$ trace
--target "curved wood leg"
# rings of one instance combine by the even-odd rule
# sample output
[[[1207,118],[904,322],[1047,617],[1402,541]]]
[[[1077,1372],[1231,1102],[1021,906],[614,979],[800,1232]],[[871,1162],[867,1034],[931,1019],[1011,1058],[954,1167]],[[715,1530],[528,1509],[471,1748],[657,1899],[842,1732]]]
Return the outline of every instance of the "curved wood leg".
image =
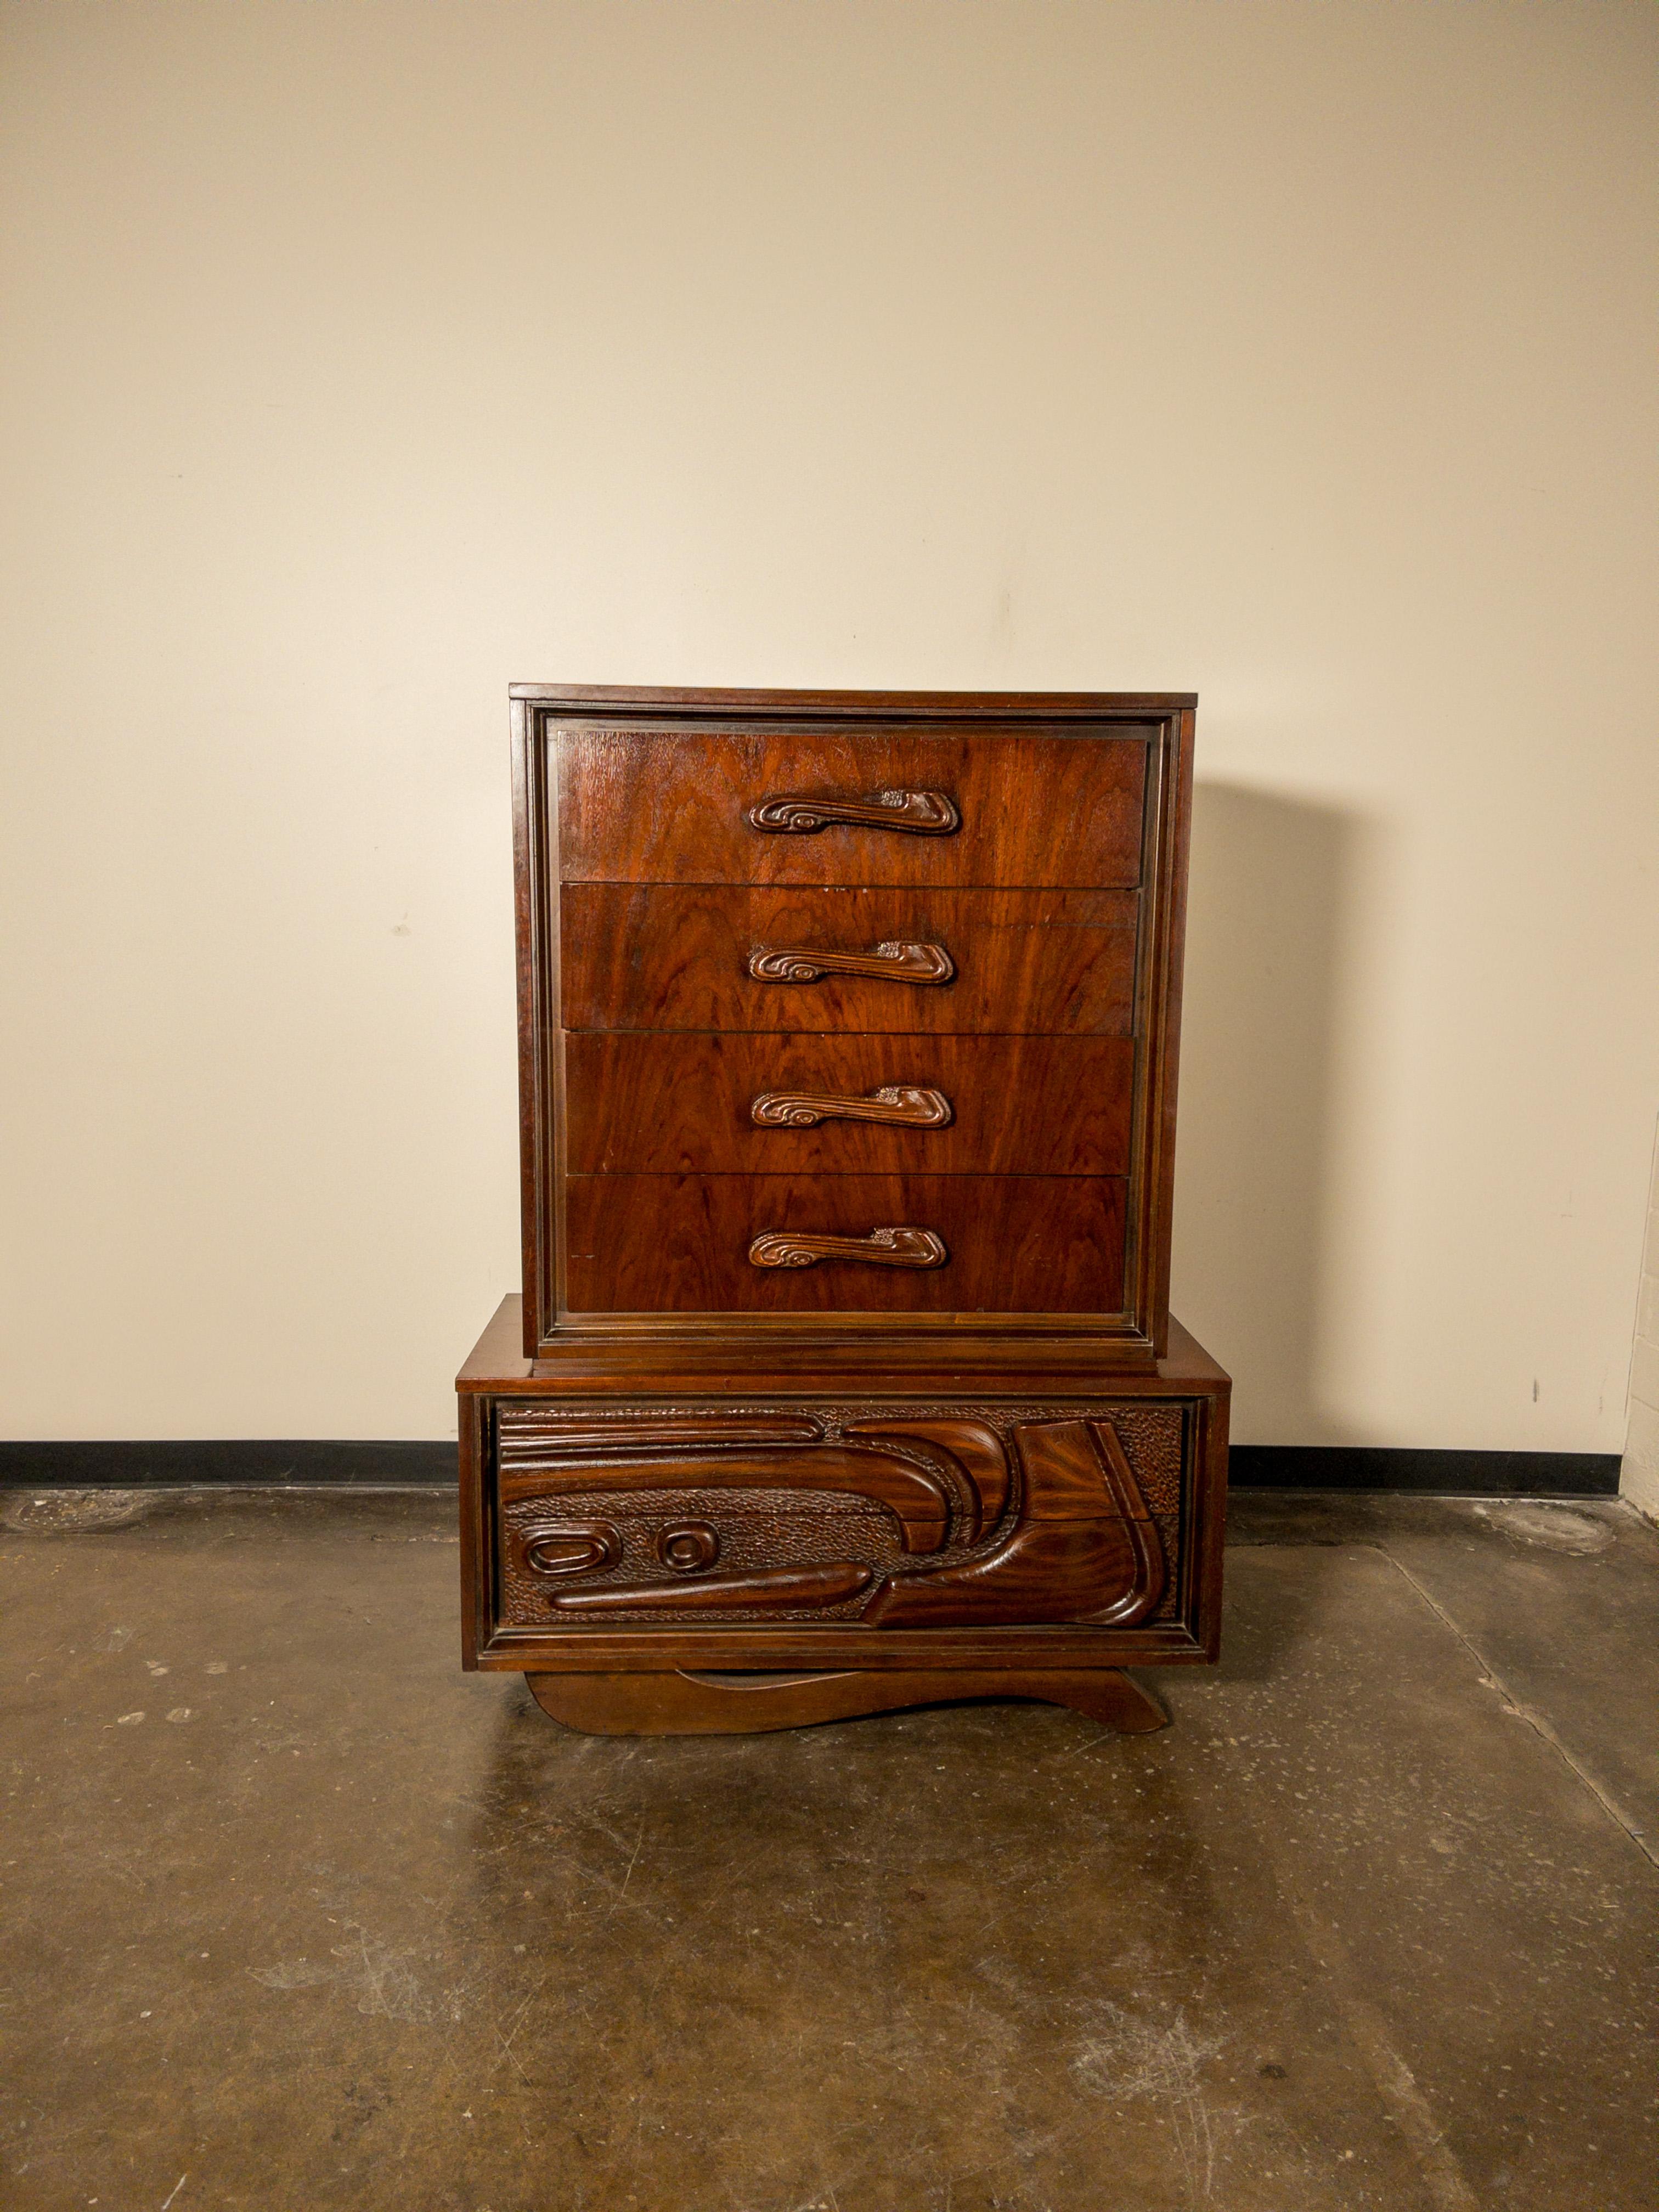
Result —
[[[1146,1733],[1168,1725],[1169,1714],[1152,1694],[1119,1669],[885,1669],[798,1672],[790,1674],[665,1672],[592,1674],[526,1673],[526,1682],[543,1710],[564,1726],[588,1734],[621,1735],[730,1734],[776,1730],[935,1703],[991,1698],[1035,1699],[1067,1705],[1120,1732]]]

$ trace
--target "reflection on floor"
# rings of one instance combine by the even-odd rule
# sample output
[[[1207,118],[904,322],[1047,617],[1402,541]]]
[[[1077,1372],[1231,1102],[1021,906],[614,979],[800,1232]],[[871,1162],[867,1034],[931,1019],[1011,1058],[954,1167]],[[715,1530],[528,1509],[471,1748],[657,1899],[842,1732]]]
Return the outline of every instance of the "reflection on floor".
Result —
[[[9,1493],[3,1518],[5,2098],[0,2101],[0,2196],[12,2212],[149,2207],[420,2212],[1188,2212],[1652,2210],[1659,2168],[1659,1535],[1617,1505],[1244,1495],[1235,1500],[1224,1665],[1156,1678],[1176,1717],[1160,1735],[1122,1738],[1058,1707],[963,1706],[749,1739],[618,1742],[568,1735],[538,1714],[519,1679],[458,1672],[453,1503],[441,1494]]]

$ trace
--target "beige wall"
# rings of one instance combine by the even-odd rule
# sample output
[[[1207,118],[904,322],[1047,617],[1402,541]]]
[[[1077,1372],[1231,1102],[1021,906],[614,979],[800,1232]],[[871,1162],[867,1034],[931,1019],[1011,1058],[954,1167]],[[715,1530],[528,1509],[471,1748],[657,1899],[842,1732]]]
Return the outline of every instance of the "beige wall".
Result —
[[[514,678],[797,684],[1197,688],[1200,769],[1176,1304],[1237,1372],[1244,1439],[1618,1449],[1659,1076],[1654,314],[1658,16],[1648,5],[1181,4],[1181,0],[466,5],[428,0],[15,0],[4,11],[6,704],[6,1430],[15,1436],[444,1435],[453,1365],[517,1268],[504,688]]]

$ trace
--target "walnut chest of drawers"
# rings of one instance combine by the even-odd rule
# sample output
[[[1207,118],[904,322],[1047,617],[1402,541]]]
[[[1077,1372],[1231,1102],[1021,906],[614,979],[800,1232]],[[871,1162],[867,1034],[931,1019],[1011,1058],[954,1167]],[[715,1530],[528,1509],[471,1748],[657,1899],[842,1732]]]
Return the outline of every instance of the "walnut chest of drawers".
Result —
[[[578,1727],[661,1731],[779,1726],[940,1697],[1015,1693],[1079,1705],[1124,1728],[1158,1725],[1163,1714],[1119,1669],[1215,1656],[1228,1381],[1167,1313],[1178,1016],[1194,702],[1188,696],[889,695],[612,690],[521,686],[514,691],[524,1278],[461,1375],[465,1663],[524,1670],[547,1711]]]

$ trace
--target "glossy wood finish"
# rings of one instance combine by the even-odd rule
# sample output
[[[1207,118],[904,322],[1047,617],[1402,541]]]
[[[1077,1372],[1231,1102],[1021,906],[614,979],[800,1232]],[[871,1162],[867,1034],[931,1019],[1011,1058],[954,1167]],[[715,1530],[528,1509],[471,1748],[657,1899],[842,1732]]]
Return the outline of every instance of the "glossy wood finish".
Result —
[[[514,695],[527,1363],[477,1362],[461,1384],[469,1663],[524,1668],[548,1708],[586,1726],[664,1729],[763,1727],[915,1701],[938,1685],[1066,1683],[1134,1726],[1162,1718],[1106,1670],[1214,1652],[1227,1382],[1188,1343],[1164,1358],[1192,706],[1189,698],[590,693],[526,688]]]
[[[1122,1304],[1125,1183],[1118,1178],[933,1176],[726,1176],[611,1175],[572,1176],[567,1184],[568,1297],[573,1312],[710,1313],[953,1312],[1116,1312]],[[832,1264],[776,1270],[754,1267],[747,1255],[755,1237],[783,1231],[865,1239],[874,1229],[903,1224],[934,1232],[951,1255],[947,1265],[915,1270]]]
[[[1023,1424],[1016,1432],[1024,1480],[1015,1522],[999,1543],[931,1571],[889,1577],[862,1618],[874,1625],[925,1627],[1000,1621],[1089,1620],[1126,1627],[1149,1615],[1164,1590],[1166,1567],[1161,1540],[1112,1424],[1108,1419]]]
[[[963,890],[568,884],[562,890],[561,939],[562,1019],[565,1029],[910,1032],[923,1034],[1128,1034],[1133,1024],[1138,900],[1132,892]],[[751,956],[771,946],[843,953],[865,961],[880,943],[930,943],[943,946],[956,972],[949,981],[914,982],[879,961],[866,974],[836,974],[819,963],[819,981],[761,981],[749,972]]]
[[[1146,1688],[1116,1669],[914,1668],[885,1671],[827,1670],[789,1674],[665,1672],[647,1674],[529,1674],[526,1680],[549,1717],[580,1733],[618,1736],[740,1734],[774,1731],[942,1702],[988,1699],[1024,1699],[1065,1705],[1116,1732],[1144,1734],[1168,1726],[1169,1714]]]
[[[564,881],[951,885],[1133,885],[1140,881],[1149,727],[1103,722],[1039,737],[986,725],[920,731],[899,723],[852,731],[833,726],[684,731],[670,721],[628,727],[556,717],[549,726],[557,732],[560,867]],[[810,836],[770,835],[750,821],[751,810],[784,795],[854,803],[885,790],[928,791],[949,799],[961,819],[949,836],[914,837],[844,820]]]
[[[790,1344],[564,1345],[539,1364],[516,1354],[520,1306],[509,1299],[460,1375],[467,1664],[558,1672],[721,1668],[1091,1668],[1179,1663],[1213,1656],[1218,1632],[1228,1382],[1219,1368],[1172,1322],[1172,1354],[1146,1373],[1054,1340],[953,1343],[920,1370],[900,1337],[817,1349],[810,1373]],[[1006,1560],[975,1590],[962,1626],[866,1626],[857,1618],[879,1587],[874,1581],[826,1622],[822,1605],[796,1619],[564,1620],[545,1599],[562,1577],[521,1577],[520,1548],[549,1526],[617,1528],[623,1552],[599,1580],[682,1582],[661,1548],[675,1533],[702,1523],[716,1535],[685,1578],[789,1565],[860,1564],[917,1588],[978,1558]],[[1010,1535],[1116,1520],[1131,1538],[1143,1508],[1154,1523],[1164,1566],[1162,1596],[1133,1620],[986,1621],[1003,1577],[1024,1571]],[[1151,1589],[1152,1576],[1132,1565],[1115,1582],[1119,1600]],[[920,1547],[907,1548],[887,1497],[916,1519]],[[1070,1603],[1062,1583],[1032,1589],[1032,1607]],[[962,1370],[979,1366],[990,1387],[963,1391]],[[827,1482],[842,1502],[833,1513],[814,1502]],[[856,1492],[875,1481],[888,1487],[861,1506]],[[1115,1437],[1131,1470],[1125,1485],[1111,1443]]]
[[[1128,1169],[1134,1054],[1128,1038],[827,1034],[584,1032],[566,1037],[567,1159],[572,1172],[664,1171],[848,1174],[923,1170],[933,1174],[1123,1175]],[[872,1097],[888,1088],[913,1088],[948,1100],[949,1121],[835,1116],[805,1123],[756,1118],[757,1099]]]
[[[604,1313],[576,1304],[566,1200],[567,1030],[702,1030],[708,1033],[1117,1036],[1133,1038],[1121,1304],[1109,1310],[1039,1309],[1054,1330],[1091,1333],[1130,1360],[1150,1362],[1164,1339],[1185,840],[1191,775],[1191,701],[1184,695],[753,695],[514,687],[526,1345],[544,1346],[612,1326]],[[722,881],[721,836],[741,850],[854,854],[850,867],[797,860],[769,882]],[[974,1314],[916,1307],[915,1328],[974,1329]],[[908,980],[897,971],[919,957],[937,961],[939,981]],[[981,872],[961,861],[977,836],[989,883],[955,882]],[[896,879],[871,857],[878,847],[908,854]],[[636,1334],[661,1335],[651,1310],[640,1310]]]

